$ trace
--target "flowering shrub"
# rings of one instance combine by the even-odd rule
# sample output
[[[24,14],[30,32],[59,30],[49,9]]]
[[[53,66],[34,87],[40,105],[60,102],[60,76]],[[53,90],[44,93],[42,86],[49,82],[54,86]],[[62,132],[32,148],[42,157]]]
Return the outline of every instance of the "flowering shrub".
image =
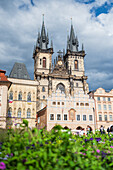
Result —
[[[80,137],[64,131],[63,133],[59,127],[59,130],[53,129],[49,132],[44,129],[39,130],[35,128],[31,131],[28,127],[28,122],[24,120],[20,130],[21,131],[15,131],[12,129],[8,129],[8,138],[2,143],[0,143],[0,169],[27,170],[36,170],[36,169],[40,170],[44,169],[47,170],[51,170],[55,169],[56,170],[61,169],[72,170],[70,169],[80,170],[84,169],[91,170],[97,169],[100,170],[113,169],[113,136],[109,137],[106,133],[101,135],[98,131],[94,134],[89,134],[87,137],[85,136]]]

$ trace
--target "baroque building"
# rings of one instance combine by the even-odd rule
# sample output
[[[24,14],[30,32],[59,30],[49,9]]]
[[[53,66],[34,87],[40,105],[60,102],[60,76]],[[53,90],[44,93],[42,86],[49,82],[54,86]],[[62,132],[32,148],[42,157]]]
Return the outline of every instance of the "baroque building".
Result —
[[[26,67],[24,63],[15,63],[12,69],[8,79],[12,84],[9,89],[8,94],[8,108],[6,118],[7,116],[7,127],[12,127],[19,126],[23,119],[27,119],[29,123],[29,127],[35,127],[36,113],[36,106],[37,100],[36,102],[37,96],[37,90],[38,82],[30,79],[30,77],[27,71]]]
[[[96,129],[99,129],[102,124],[103,126],[105,129],[105,130],[112,125],[113,125],[113,88],[111,91],[107,91],[104,89],[100,87],[101,88],[96,89],[95,91],[89,92],[89,95],[93,97],[95,102],[96,123]]]
[[[46,127],[47,130],[51,130],[56,124],[60,124],[62,127],[67,128],[74,130],[79,130],[83,128],[86,130],[88,124],[90,126],[93,133],[96,127],[95,114],[95,109],[94,102],[93,98],[89,98],[89,95],[86,94],[85,95],[83,90],[80,90],[76,95],[75,93],[74,97],[70,95],[68,96],[66,96],[64,92],[61,93],[60,89],[57,89],[55,93],[52,93],[52,95],[48,97],[47,101],[47,105],[42,109],[39,111],[38,112],[37,116],[38,128],[42,128]]]

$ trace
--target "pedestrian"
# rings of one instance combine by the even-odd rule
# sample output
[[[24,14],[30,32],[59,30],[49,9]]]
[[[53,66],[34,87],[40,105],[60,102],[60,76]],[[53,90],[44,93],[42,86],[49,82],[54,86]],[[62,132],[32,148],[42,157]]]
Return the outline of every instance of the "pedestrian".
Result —
[[[88,125],[86,129],[87,135],[91,132],[91,129],[89,125]]]
[[[110,128],[110,131],[112,135],[113,133],[113,124]]]
[[[106,133],[104,132],[104,128],[103,125],[101,125],[100,130],[101,134],[102,134]]]
[[[85,129],[83,127],[80,132],[80,136],[86,135],[85,134]]]
[[[109,126],[107,129],[108,134],[109,136],[110,130]]]

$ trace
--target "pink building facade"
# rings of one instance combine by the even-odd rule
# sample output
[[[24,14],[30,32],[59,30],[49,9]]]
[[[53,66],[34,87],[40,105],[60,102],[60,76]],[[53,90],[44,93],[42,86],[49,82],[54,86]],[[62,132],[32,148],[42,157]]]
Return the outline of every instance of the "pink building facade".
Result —
[[[57,93],[52,93],[52,95],[48,97],[47,104],[45,112],[43,108],[41,113],[41,111],[38,112],[37,123],[38,121],[38,126],[41,128],[45,126],[46,126],[47,130],[51,130],[54,126],[58,124],[62,126],[62,127],[66,127],[72,130],[74,130],[84,128],[86,129],[88,124],[91,127],[92,131],[95,131],[96,126],[95,115],[95,107],[94,100],[91,98],[89,98],[89,95],[83,93],[85,92],[81,91],[80,91],[72,97],[71,95],[66,97],[65,93],[61,93],[60,89],[55,92]],[[44,123],[45,122],[47,123]]]

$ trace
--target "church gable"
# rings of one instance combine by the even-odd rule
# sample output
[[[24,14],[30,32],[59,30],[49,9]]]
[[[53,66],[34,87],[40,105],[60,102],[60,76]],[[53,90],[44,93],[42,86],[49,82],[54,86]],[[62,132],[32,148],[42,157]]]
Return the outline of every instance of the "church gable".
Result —
[[[61,56],[59,54],[58,59],[58,60],[53,70],[52,74],[55,74],[60,75],[58,74],[63,75],[68,75],[68,72],[64,63],[64,61],[63,61]]]

